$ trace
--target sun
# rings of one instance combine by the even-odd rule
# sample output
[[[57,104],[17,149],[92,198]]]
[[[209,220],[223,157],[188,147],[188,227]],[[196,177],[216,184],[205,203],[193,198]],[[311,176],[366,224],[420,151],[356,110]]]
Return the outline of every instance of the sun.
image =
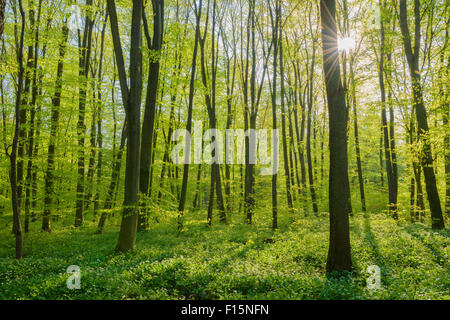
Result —
[[[338,50],[348,52],[354,49],[355,49],[356,44],[354,39],[351,37],[346,37],[338,39]]]

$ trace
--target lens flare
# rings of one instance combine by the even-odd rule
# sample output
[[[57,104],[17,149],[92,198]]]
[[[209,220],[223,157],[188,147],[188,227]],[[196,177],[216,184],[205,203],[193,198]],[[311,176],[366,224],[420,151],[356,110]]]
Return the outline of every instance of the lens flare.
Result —
[[[350,37],[346,37],[338,39],[338,50],[348,52],[354,49],[355,49],[356,44],[354,39]]]

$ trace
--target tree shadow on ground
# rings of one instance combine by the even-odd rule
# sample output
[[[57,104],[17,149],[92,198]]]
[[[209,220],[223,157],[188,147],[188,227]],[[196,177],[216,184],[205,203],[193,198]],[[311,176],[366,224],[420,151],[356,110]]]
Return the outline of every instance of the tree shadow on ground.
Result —
[[[440,252],[440,250],[434,245],[428,241],[427,240],[424,236],[417,232],[417,229],[423,230],[427,232],[433,231],[427,227],[418,225],[413,225],[411,226],[407,226],[403,229],[426,248],[427,248],[432,255],[435,262],[440,265],[444,267],[447,261],[447,259],[444,253]],[[447,232],[442,232],[438,233],[440,234],[447,237],[449,236],[445,233]]]

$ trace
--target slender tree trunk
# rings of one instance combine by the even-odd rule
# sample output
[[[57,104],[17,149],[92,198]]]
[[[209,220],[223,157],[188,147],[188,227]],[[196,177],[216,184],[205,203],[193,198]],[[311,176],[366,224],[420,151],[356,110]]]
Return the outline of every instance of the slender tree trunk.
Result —
[[[91,18],[91,13],[87,11],[84,28],[83,39],[79,39],[79,94],[78,117],[77,130],[78,144],[78,148],[77,169],[78,167],[76,194],[77,194],[76,206],[75,227],[79,227],[83,224],[83,219],[85,200],[85,139],[86,127],[85,118],[87,99],[87,86],[89,74],[90,59],[92,38],[92,33],[94,22]],[[90,10],[92,4],[92,0],[86,0],[87,10]]]
[[[273,71],[272,92],[271,96],[272,100],[272,128],[274,131],[277,130],[277,78],[279,46],[280,41],[279,30],[279,26],[280,12],[281,10],[279,1],[277,0],[275,3],[275,10],[274,17],[272,17],[272,42],[274,47],[273,60]],[[278,164],[274,157],[273,161],[272,186],[272,229],[274,230],[278,228],[278,217],[277,194],[277,168]],[[275,154],[278,149],[277,144],[276,146],[272,145],[272,156],[276,156],[278,161],[278,156]],[[274,138],[273,142],[278,144],[278,138],[276,141]],[[281,78],[285,75],[281,74]],[[292,209],[292,203],[290,203],[291,207]]]
[[[295,97],[295,93],[293,93],[294,101],[291,100],[291,109],[289,113],[289,123],[290,145],[291,153],[293,154],[293,158],[291,162],[293,163],[292,168],[292,177],[291,181],[292,181],[293,190],[292,194],[294,203],[296,200],[296,194],[298,194],[301,182],[299,172],[299,168],[298,157],[297,153],[298,147],[296,143],[294,131],[294,124],[293,115],[295,119],[294,109],[297,108],[297,103]]]
[[[394,219],[398,220],[397,205],[397,187],[396,178],[393,161],[395,157],[393,153],[395,149],[391,145],[392,140],[390,129],[387,121],[386,106],[387,102],[386,99],[385,76],[385,65],[386,67],[385,59],[386,53],[385,32],[383,18],[381,24],[381,43],[380,50],[379,73],[379,79],[381,95],[381,114],[383,130],[384,144],[386,167],[386,171],[388,183],[389,195],[389,212]],[[380,0],[380,11],[385,9]]]
[[[235,85],[236,69],[236,46],[235,31],[233,27],[233,45],[230,49],[227,39],[227,35],[222,24],[220,26],[224,49],[226,57],[226,101],[227,107],[226,126],[226,130],[230,130],[232,126],[233,120],[233,98]],[[226,199],[226,208],[227,212],[231,212],[232,208],[231,189],[231,170],[229,162],[235,159],[229,159],[230,155],[228,153],[228,146],[233,146],[235,141],[230,141],[226,140],[229,138],[226,134],[225,139],[225,146],[227,146],[225,149],[225,188],[224,188]],[[233,59],[231,62],[230,53],[231,50],[233,55]],[[231,63],[233,63],[233,67],[231,69]],[[232,20],[233,25],[235,20]]]
[[[21,125],[19,131],[17,163],[17,176],[18,198],[19,207],[22,207],[23,198],[23,190],[26,189],[26,182],[24,179],[25,153],[27,150],[27,143],[30,144],[30,139],[27,135],[27,120],[30,98],[30,91],[32,80],[33,71],[34,49],[32,44],[29,44],[27,51],[27,60],[26,66],[24,69],[24,83],[22,95],[21,94],[20,119]],[[34,23],[34,9],[29,11],[30,21]],[[34,122],[34,118],[29,120]],[[30,33],[32,34],[32,29]]]
[[[216,0],[213,0],[212,29],[211,53],[212,57],[211,62],[211,85],[210,89],[207,80],[207,75],[205,61],[205,43],[208,25],[205,26],[204,36],[200,39],[201,59],[201,72],[203,85],[207,91],[204,95],[209,118],[210,128],[212,130],[217,130],[216,105],[216,79],[217,75],[216,44],[215,36],[216,20]],[[220,222],[226,222],[226,215],[224,205],[221,183],[220,169],[218,160],[220,157],[218,153],[220,149],[217,139],[217,134],[214,138],[212,153],[211,176],[211,187],[210,202],[208,208],[208,215],[207,217],[208,225],[211,225],[212,220],[212,216],[214,193],[215,189],[220,218]],[[206,21],[208,21],[209,15],[209,11],[208,9]]]
[[[280,90],[281,108],[282,131],[283,147],[283,154],[284,164],[286,183],[286,192],[288,207],[291,211],[293,209],[293,205],[291,191],[291,178],[289,164],[288,152],[288,148],[286,128],[286,121],[285,98],[284,75],[283,53],[282,28],[280,28],[279,41],[279,48],[280,78],[281,92]],[[280,7],[280,17],[281,15],[281,5]],[[277,89],[274,87],[275,91]]]
[[[449,93],[450,88],[448,79],[450,75],[450,56],[448,56],[447,64],[445,66],[445,55],[448,50],[448,41],[450,22],[450,18],[447,21],[444,47],[441,54],[441,64],[443,65],[443,69],[441,77],[441,87],[440,92],[441,102],[443,113],[443,121],[444,129],[446,133],[444,137],[445,159],[446,199],[445,197],[445,213],[447,217],[450,217],[450,135],[449,122],[450,116]]]
[[[350,62],[350,77],[351,85],[351,95],[353,106],[354,129],[355,145],[357,168],[359,185],[360,189],[360,194],[362,209],[363,213],[367,211],[366,206],[365,194],[364,185],[364,181],[362,168],[361,153],[359,139],[358,116],[357,108],[356,91],[356,83],[353,66],[354,62],[353,57]]]
[[[127,120],[125,120],[122,131],[119,149],[117,154],[113,162],[113,166],[112,170],[110,183],[108,189],[106,198],[104,202],[103,209],[99,221],[96,234],[100,234],[103,233],[104,228],[107,217],[109,216],[114,205],[115,199],[115,194],[117,187],[119,183],[122,161],[123,153],[127,136],[126,130],[127,124]]]
[[[94,202],[94,206],[93,213],[94,219],[96,219],[100,203],[100,189],[102,173],[103,151],[103,145],[102,122],[102,94],[103,66],[104,44],[105,37],[106,27],[108,20],[108,14],[106,10],[101,36],[100,55],[100,60],[98,74],[97,90],[98,102],[98,109],[97,132],[97,144],[98,149],[97,168],[96,187],[97,186]]]
[[[95,170],[96,149],[97,139],[98,105],[96,101],[95,103],[96,97],[95,90],[96,92],[95,83],[96,82],[92,82],[92,90],[93,94],[92,98],[93,102],[93,109],[91,122],[90,133],[90,140],[89,138],[90,146],[90,154],[88,164],[88,170],[86,178],[86,189],[84,202],[83,207],[84,212],[87,213],[89,209],[92,199],[93,181]]]
[[[383,155],[383,151],[384,147],[383,142],[384,130],[383,126],[380,126],[381,130],[379,142],[379,159],[380,177],[380,185],[384,192],[384,174]]]
[[[310,193],[312,202],[313,210],[315,214],[318,214],[318,210],[316,194],[314,184],[314,179],[311,146],[311,142],[312,120],[312,112],[314,100],[313,96],[314,88],[314,76],[315,58],[316,50],[315,41],[314,39],[313,48],[312,58],[311,65],[311,69],[309,70],[308,97],[307,123],[307,129],[306,146],[308,169],[308,173]]]
[[[18,193],[17,168],[17,153],[18,141],[20,133],[20,107],[23,81],[24,75],[23,58],[24,36],[26,26],[25,13],[22,4],[22,0],[19,0],[19,8],[22,22],[19,46],[17,59],[18,65],[18,75],[17,92],[15,104],[15,127],[11,153],[10,156],[10,179],[12,199],[13,219],[13,233],[16,239],[15,247],[16,259],[21,259],[23,255],[23,246],[22,231]]]
[[[38,40],[42,0],[39,0],[38,7],[38,15],[35,22],[35,15],[34,8],[29,8],[30,23],[32,31],[33,47],[34,52],[33,56],[31,100],[29,104],[30,110],[30,126],[28,136],[27,157],[28,155],[26,180],[25,215],[25,232],[28,233],[29,231],[30,209],[32,200],[33,177],[36,166],[33,161],[35,149],[36,137],[38,133],[34,131],[39,131],[35,123],[37,107],[36,104],[39,91],[38,88],[38,72],[39,38]]]
[[[62,79],[64,64],[64,59],[66,52],[66,47],[68,39],[69,30],[66,24],[65,24],[62,31],[63,37],[59,46],[59,54],[56,78],[55,92],[52,99],[50,139],[49,140],[47,156],[47,168],[44,177],[45,185],[44,208],[41,231],[51,232],[50,220],[54,195],[54,189],[55,157],[57,134],[59,125],[59,121],[61,100],[62,84],[63,84]]]
[[[193,53],[191,74],[189,94],[188,115],[186,127],[187,132],[191,135],[192,123],[192,118],[193,106],[195,83],[195,77],[197,61],[198,48],[200,36],[200,27],[202,7],[202,0],[200,0],[198,6],[196,2],[194,2],[195,7],[196,23],[195,39],[194,44],[194,49]],[[178,230],[181,231],[183,227],[182,221],[182,217],[184,214],[188,181],[189,171],[189,163],[190,157],[191,143],[190,139],[186,139],[185,152],[185,156],[186,160],[184,164],[183,171],[182,187],[180,196],[179,205],[178,209],[180,217],[178,226]]]

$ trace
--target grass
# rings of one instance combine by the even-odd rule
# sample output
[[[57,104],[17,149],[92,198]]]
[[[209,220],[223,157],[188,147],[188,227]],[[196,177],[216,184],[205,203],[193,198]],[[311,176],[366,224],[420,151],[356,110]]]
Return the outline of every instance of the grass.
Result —
[[[341,277],[327,277],[325,266],[328,242],[328,219],[326,214],[300,218],[293,223],[284,220],[280,221],[280,230],[274,233],[270,230],[268,221],[250,226],[235,220],[227,225],[214,224],[211,228],[205,227],[205,212],[188,213],[183,232],[178,234],[173,216],[155,225],[149,231],[138,235],[137,246],[133,253],[119,254],[113,252],[118,233],[117,221],[108,227],[104,235],[93,235],[96,225],[89,223],[79,231],[60,222],[52,234],[44,234],[34,230],[25,237],[24,257],[21,261],[14,260],[14,240],[10,232],[10,226],[2,227],[0,238],[0,299],[450,299],[450,290],[448,253],[449,241],[449,230],[435,232],[425,225],[396,222],[382,214],[360,215],[351,218],[351,240],[354,271]],[[366,271],[369,265],[378,265],[381,269],[382,288],[375,291],[367,289],[366,282],[368,275]],[[81,290],[68,290],[66,286],[67,275],[66,270],[69,265],[78,265],[81,269]],[[0,221],[7,221],[4,215]]]

